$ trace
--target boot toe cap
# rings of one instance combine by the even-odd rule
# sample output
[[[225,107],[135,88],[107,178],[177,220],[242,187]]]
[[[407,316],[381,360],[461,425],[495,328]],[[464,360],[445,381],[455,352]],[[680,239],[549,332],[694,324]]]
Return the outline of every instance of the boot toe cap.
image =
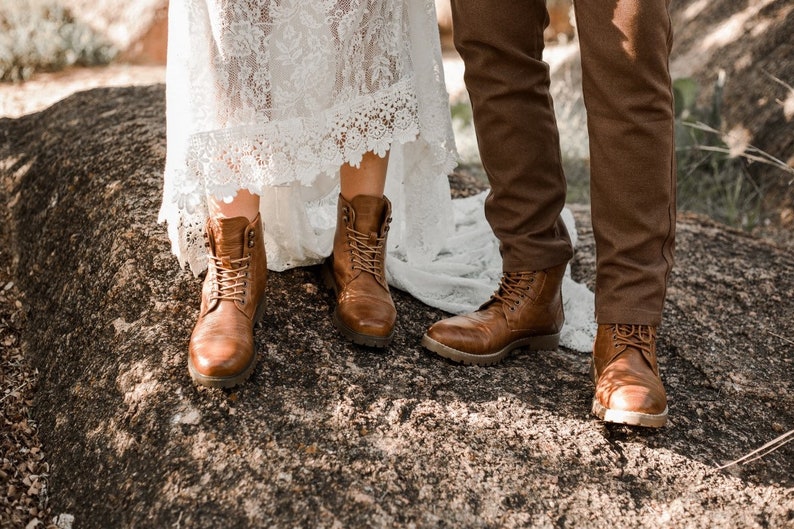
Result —
[[[596,394],[603,407],[616,411],[642,413],[653,415],[663,413],[667,406],[666,397],[662,384],[648,383],[643,384],[635,381],[633,383],[617,384],[611,384],[607,387],[600,387]]]
[[[396,312],[393,307],[385,306],[380,307],[371,305],[364,306],[360,305],[352,305],[342,310],[338,310],[339,317],[342,323],[348,328],[356,333],[373,336],[389,336],[393,331],[396,319]]]
[[[237,343],[231,340],[217,340],[194,345],[190,349],[190,358],[193,370],[205,377],[222,378],[235,376],[246,370],[250,363],[253,355],[252,347],[245,347],[245,344]]]
[[[484,349],[483,343],[489,341],[486,336],[488,330],[476,329],[463,325],[455,325],[454,317],[452,319],[436,323],[428,329],[426,335],[433,340],[446,346],[458,350],[473,353],[479,352]]]

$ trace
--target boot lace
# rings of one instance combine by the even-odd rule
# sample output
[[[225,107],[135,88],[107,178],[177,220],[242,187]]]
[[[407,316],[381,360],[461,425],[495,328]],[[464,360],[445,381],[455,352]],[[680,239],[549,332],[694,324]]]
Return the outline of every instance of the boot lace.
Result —
[[[223,259],[209,255],[210,266],[214,272],[210,301],[217,300],[221,300],[238,301],[245,305],[246,288],[248,284],[249,268],[251,258],[250,255],[237,259],[233,259],[229,261],[231,267],[228,268],[224,266]]]
[[[639,350],[651,367],[655,366],[655,347],[656,331],[654,327],[648,325],[628,324],[614,324],[612,331],[613,344],[616,352],[612,359],[628,348],[633,348]]]
[[[352,268],[366,272],[372,275],[377,279],[379,283],[385,283],[384,268],[380,265],[382,256],[385,246],[386,236],[375,237],[372,245],[371,235],[360,232],[347,225],[346,232],[351,254]],[[385,230],[388,231],[388,225]]]
[[[491,296],[491,302],[500,301],[508,305],[510,311],[515,311],[517,306],[519,306],[526,297],[531,284],[535,282],[536,271],[528,272],[505,272],[502,277],[498,290]]]

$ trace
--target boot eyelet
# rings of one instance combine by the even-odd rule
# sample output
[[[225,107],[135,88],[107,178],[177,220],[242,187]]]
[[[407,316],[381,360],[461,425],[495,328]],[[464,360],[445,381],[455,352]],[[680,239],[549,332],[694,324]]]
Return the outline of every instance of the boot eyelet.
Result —
[[[512,306],[509,308],[510,312],[515,312],[515,307]]]
[[[249,240],[248,245],[249,248],[252,248],[254,245],[255,244],[253,240]]]
[[[249,231],[249,238],[253,238],[255,236],[255,232],[253,229]]]

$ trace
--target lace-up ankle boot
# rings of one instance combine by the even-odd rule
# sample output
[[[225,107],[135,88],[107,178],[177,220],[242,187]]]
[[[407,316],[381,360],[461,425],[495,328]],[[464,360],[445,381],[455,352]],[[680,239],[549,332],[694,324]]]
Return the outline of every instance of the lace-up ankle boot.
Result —
[[[566,263],[543,271],[517,272],[504,272],[499,288],[489,300],[473,313],[453,317],[434,323],[423,337],[422,346],[448,359],[466,364],[487,365],[496,363],[507,357],[515,348],[526,347],[531,350],[555,350],[559,343],[559,336],[564,320],[561,292],[561,285]]]
[[[593,352],[593,361],[591,372],[596,389],[592,409],[593,413],[601,419],[608,422],[650,427],[660,427],[666,424],[668,412],[665,391],[660,378],[657,364],[655,343],[656,331],[654,327],[645,325],[603,324],[598,326]]]
[[[333,254],[326,263],[326,277],[329,284],[333,287],[337,297],[337,304],[333,316],[334,325],[348,339],[358,344],[375,347],[386,347],[392,339],[396,316],[396,311],[385,277],[385,257],[388,226],[391,220],[391,204],[386,197],[381,198],[363,195],[358,195],[348,202],[340,195],[338,201],[338,218],[334,241]]]
[[[245,381],[253,371],[256,358],[254,347],[253,328],[264,312],[264,292],[267,279],[267,267],[261,220],[259,214],[252,223],[246,217],[208,218],[205,235],[209,262],[206,278],[203,283],[200,314],[190,339],[188,369],[192,378],[198,384],[213,387],[232,387]]]

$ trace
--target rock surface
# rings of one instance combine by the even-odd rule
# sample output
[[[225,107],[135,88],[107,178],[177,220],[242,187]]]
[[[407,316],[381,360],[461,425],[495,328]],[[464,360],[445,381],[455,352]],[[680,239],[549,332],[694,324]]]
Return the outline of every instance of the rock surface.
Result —
[[[24,349],[40,373],[34,412],[50,465],[49,493],[53,513],[73,515],[75,527],[779,527],[794,521],[794,447],[790,444],[750,464],[717,471],[718,464],[737,458],[794,426],[794,306],[794,254],[694,216],[680,220],[677,267],[671,281],[668,308],[660,343],[662,373],[670,394],[671,424],[658,432],[602,425],[589,415],[588,356],[565,351],[519,355],[494,368],[464,368],[432,358],[417,345],[423,330],[443,314],[397,292],[398,337],[386,353],[349,345],[337,336],[329,319],[333,301],[313,267],[272,275],[265,323],[256,333],[261,358],[252,379],[237,391],[196,389],[186,373],[186,347],[197,308],[200,282],[176,266],[163,227],[156,223],[165,148],[163,86],[150,87],[101,89],[80,93],[40,113],[0,122],[0,198],[9,204],[10,220],[3,233],[11,235],[17,284],[25,303]],[[573,273],[578,280],[592,280],[594,249],[587,209],[577,208],[581,239]]]
[[[719,129],[731,150],[740,152],[750,144],[773,156],[790,167],[794,167],[794,39],[791,34],[794,23],[794,4],[788,0],[716,0],[707,2],[696,0],[673,0],[671,7],[672,20],[676,32],[671,65],[673,78],[689,77],[696,80],[700,90],[700,104],[705,108],[717,108],[720,123],[709,123]],[[781,211],[774,221],[794,231],[794,188],[792,174],[766,163],[751,163],[747,168],[765,190],[766,207]]]
[[[794,167],[794,60],[794,41],[791,30],[794,25],[794,5],[788,0],[761,0],[749,2],[742,0],[717,0],[706,2],[694,0],[674,0],[670,8],[675,35],[671,66],[673,77],[695,77],[701,86],[701,97],[707,101],[712,97],[721,69],[725,74],[721,108],[724,131],[748,129],[750,142]]]

